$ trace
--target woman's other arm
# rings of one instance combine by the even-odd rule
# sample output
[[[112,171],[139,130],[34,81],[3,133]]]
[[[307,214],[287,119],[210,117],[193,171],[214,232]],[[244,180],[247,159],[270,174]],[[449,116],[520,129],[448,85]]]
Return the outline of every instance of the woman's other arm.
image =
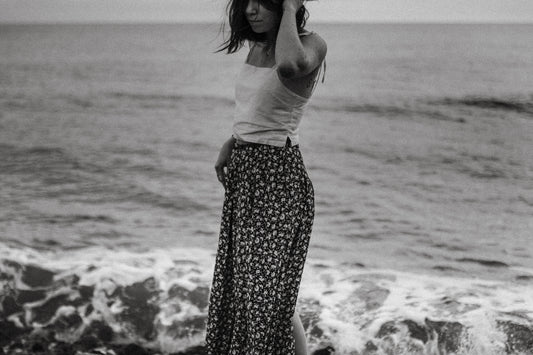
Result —
[[[224,143],[220,150],[219,155],[215,164],[215,169],[217,176],[217,178],[226,190],[226,179],[227,167],[235,141],[237,140],[232,136]]]

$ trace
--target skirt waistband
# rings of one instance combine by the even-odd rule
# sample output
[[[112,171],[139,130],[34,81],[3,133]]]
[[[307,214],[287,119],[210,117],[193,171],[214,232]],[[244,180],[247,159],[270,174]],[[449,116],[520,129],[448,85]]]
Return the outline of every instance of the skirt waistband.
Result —
[[[250,142],[239,139],[236,139],[234,147],[255,146],[263,146],[267,145],[268,147],[268,144],[258,143],[254,142]],[[286,147],[291,147],[291,140],[290,139],[288,136],[287,138],[285,146]],[[294,145],[293,147],[298,147],[298,144]]]

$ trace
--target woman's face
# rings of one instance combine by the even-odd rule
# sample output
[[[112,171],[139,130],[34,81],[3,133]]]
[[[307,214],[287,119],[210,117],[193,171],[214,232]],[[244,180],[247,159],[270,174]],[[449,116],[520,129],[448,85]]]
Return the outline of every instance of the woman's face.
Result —
[[[269,1],[253,0],[249,0],[245,12],[246,18],[250,25],[252,30],[256,33],[263,33],[271,31],[273,29],[278,27],[280,22],[280,17],[276,11],[274,5],[269,3]]]

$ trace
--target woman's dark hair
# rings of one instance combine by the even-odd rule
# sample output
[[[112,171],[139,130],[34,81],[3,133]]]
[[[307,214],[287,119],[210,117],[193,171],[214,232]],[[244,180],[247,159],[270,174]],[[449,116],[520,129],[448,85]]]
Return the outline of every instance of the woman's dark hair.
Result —
[[[266,41],[265,34],[254,33],[250,25],[247,20],[245,13],[249,0],[230,0],[226,8],[231,32],[229,38],[221,44],[220,48],[215,52],[227,51],[228,54],[234,53],[240,49],[244,44],[245,39],[258,42],[262,42]],[[303,32],[309,14],[304,5],[296,12],[296,20],[298,33]],[[276,2],[272,0],[259,0],[259,3],[271,11],[277,12],[280,16],[283,14],[282,1]],[[221,32],[224,33],[225,21],[221,27]]]

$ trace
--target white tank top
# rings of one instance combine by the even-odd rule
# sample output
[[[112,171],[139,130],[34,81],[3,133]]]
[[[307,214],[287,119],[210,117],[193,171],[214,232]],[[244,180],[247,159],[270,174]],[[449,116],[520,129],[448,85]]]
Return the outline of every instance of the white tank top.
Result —
[[[235,88],[235,110],[233,124],[233,137],[238,140],[277,146],[285,146],[288,136],[292,146],[299,143],[298,129],[309,98],[298,95],[283,84],[278,76],[276,67],[258,67],[245,63],[238,76]]]

